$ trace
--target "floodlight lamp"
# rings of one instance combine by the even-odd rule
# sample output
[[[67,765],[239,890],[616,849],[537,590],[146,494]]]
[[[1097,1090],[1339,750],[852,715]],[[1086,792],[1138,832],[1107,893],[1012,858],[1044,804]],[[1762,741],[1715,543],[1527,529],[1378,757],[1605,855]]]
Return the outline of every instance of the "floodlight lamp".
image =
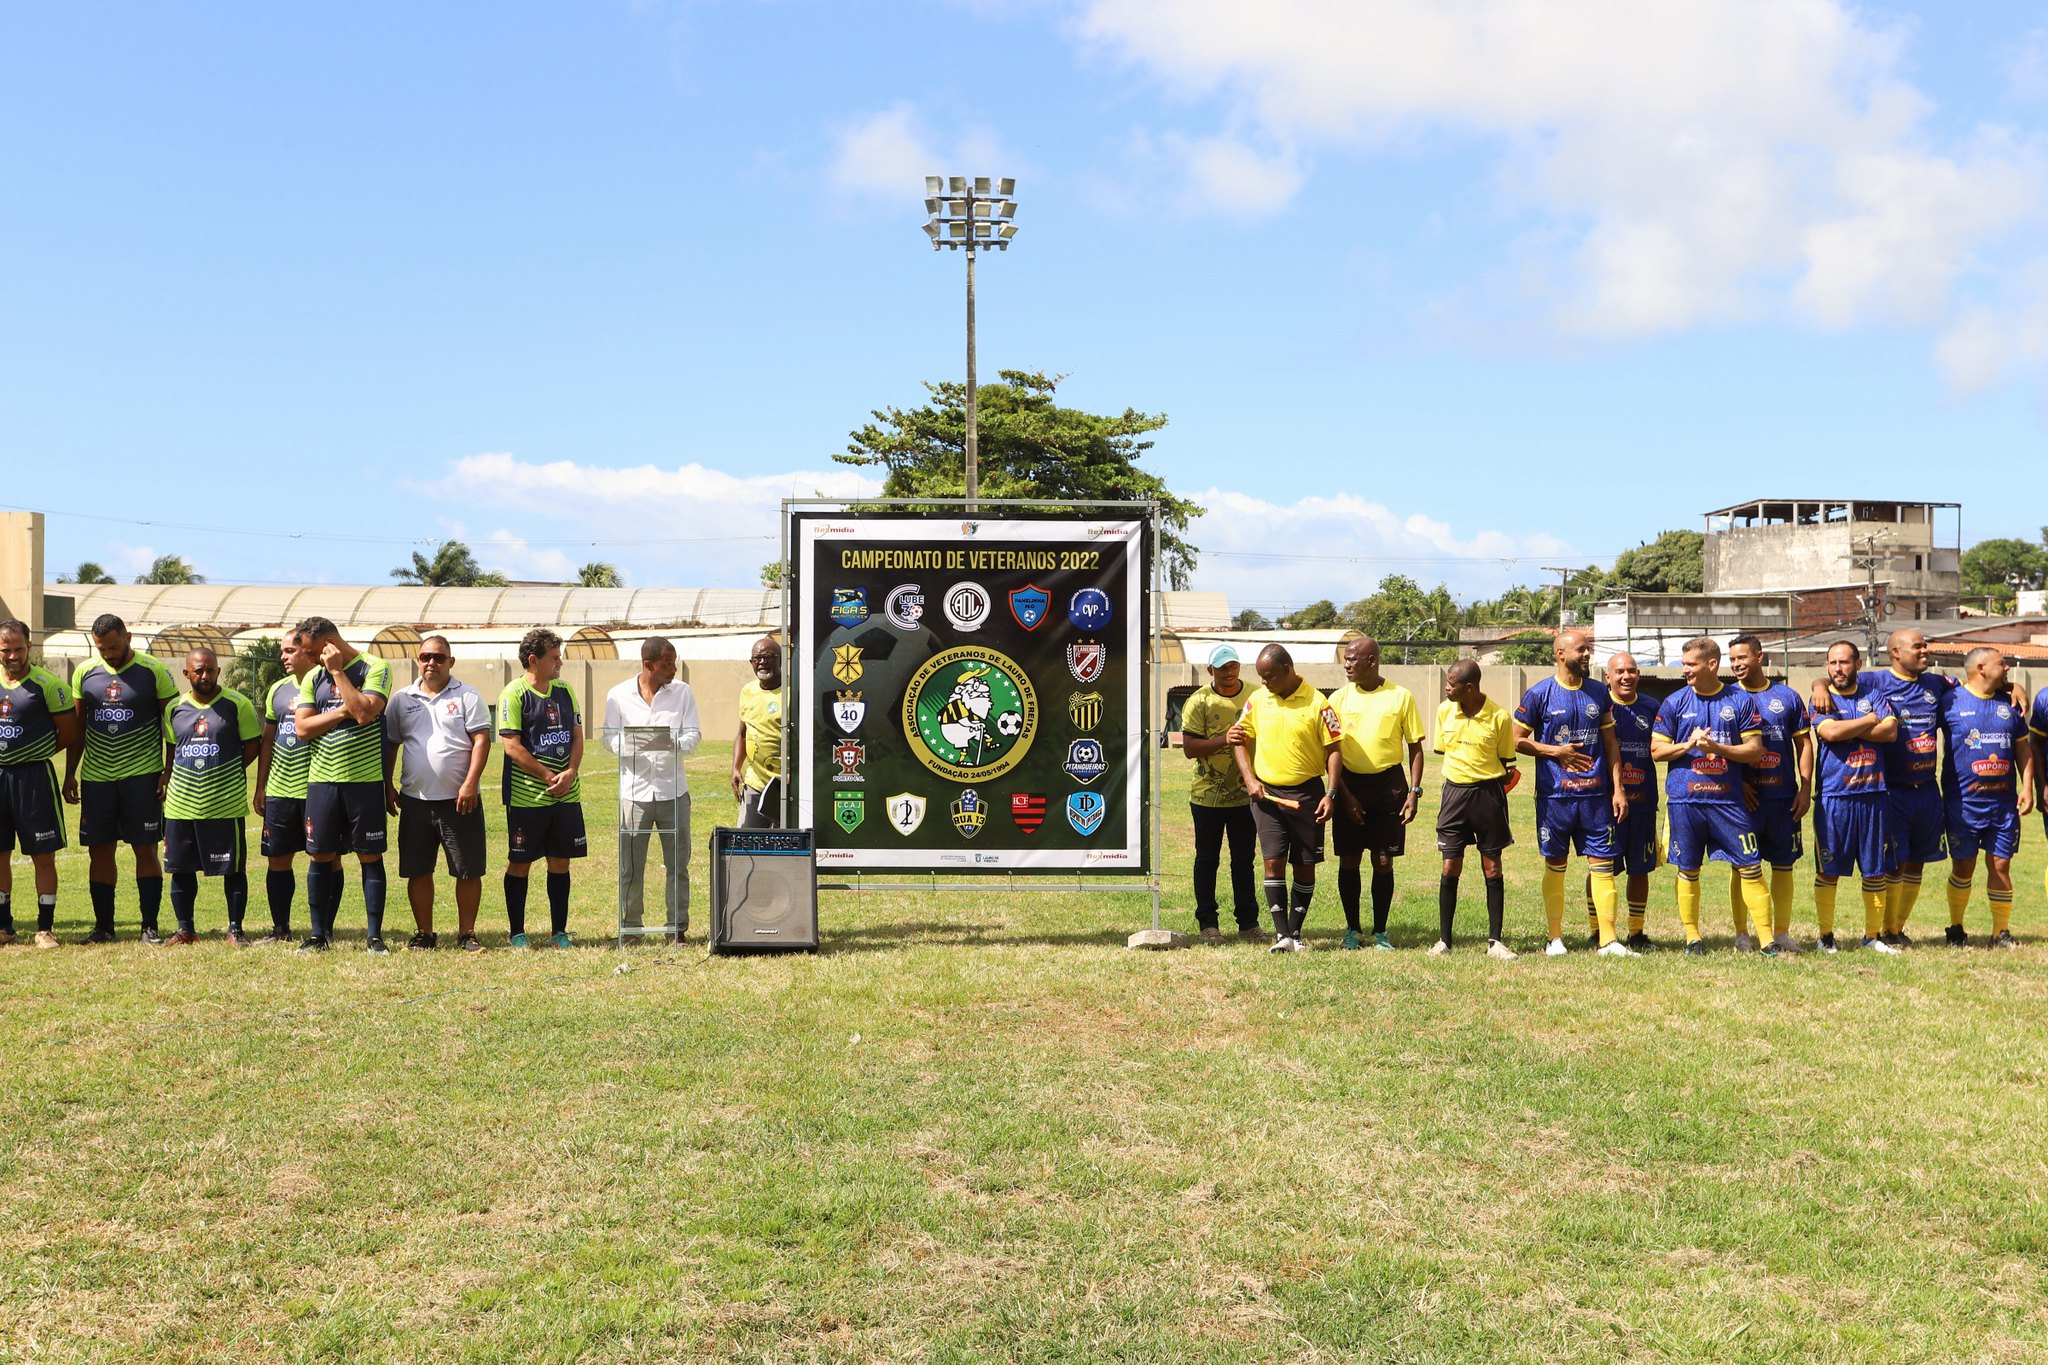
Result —
[[[1017,208],[1015,201],[1003,201],[997,211],[999,217],[1007,220],[1014,218]]]
[[[961,176],[951,176],[947,187],[950,193],[961,194],[966,192],[968,188],[966,178]]]
[[[935,196],[941,193],[944,187],[942,176],[929,175],[924,178],[925,182],[925,192],[927,196]]]
[[[968,200],[963,198],[946,200],[948,212],[956,216],[966,216],[968,211]]]
[[[935,221],[929,221],[923,225],[923,230],[930,239],[936,244],[941,234],[940,225]]]
[[[1006,222],[999,225],[998,234],[1004,245],[1017,234],[1018,229],[1015,224]]]
[[[960,239],[967,237],[968,224],[964,221],[949,221],[946,225],[949,238]]]
[[[983,176],[974,177],[974,192],[978,195],[985,195],[991,192],[991,177]]]
[[[996,192],[1003,197],[1008,197],[1014,194],[1015,188],[1015,179],[1006,177],[998,179]]]
[[[993,212],[993,205],[987,200],[977,200],[974,204],[974,217],[983,218],[991,217]]]
[[[937,216],[941,211],[943,201],[935,197],[928,197],[923,201],[928,215]]]
[[[984,222],[977,222],[973,224],[975,238],[984,239],[991,237],[992,232],[991,224]]]

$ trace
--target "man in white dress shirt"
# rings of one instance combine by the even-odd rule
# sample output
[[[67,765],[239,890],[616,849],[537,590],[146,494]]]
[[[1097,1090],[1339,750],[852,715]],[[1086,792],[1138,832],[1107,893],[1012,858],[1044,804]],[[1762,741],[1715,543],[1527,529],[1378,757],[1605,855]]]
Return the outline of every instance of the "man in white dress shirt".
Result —
[[[399,877],[404,878],[417,929],[407,947],[430,951],[439,945],[434,926],[435,868],[437,853],[455,882],[459,948],[472,952],[483,950],[475,932],[486,853],[485,818],[478,789],[492,745],[490,710],[476,690],[452,676],[453,654],[446,637],[430,634],[418,646],[419,679],[396,692],[383,713],[387,812],[398,816]]]
[[[651,835],[659,834],[666,868],[671,870],[667,888],[667,928],[679,938],[687,932],[689,920],[690,803],[682,759],[698,747],[702,735],[692,688],[677,679],[676,650],[667,639],[652,636],[642,644],[640,672],[607,692],[602,733],[608,748],[619,757],[620,805],[619,879],[622,930],[630,932],[643,927],[645,866]],[[645,733],[653,728],[667,731],[667,740]]]

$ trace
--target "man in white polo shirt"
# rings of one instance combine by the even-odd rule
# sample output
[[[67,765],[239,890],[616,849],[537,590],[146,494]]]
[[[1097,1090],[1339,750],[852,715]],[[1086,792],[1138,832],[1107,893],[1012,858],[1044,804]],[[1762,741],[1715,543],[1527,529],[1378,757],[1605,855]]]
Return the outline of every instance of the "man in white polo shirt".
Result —
[[[434,930],[435,860],[439,850],[455,883],[460,949],[482,951],[475,929],[486,857],[485,819],[478,788],[492,745],[490,712],[480,693],[451,675],[453,655],[445,636],[431,635],[422,640],[417,655],[419,678],[394,694],[384,713],[386,809],[398,816],[399,876],[404,879],[417,928],[407,947],[419,951],[438,947],[438,936]],[[402,750],[398,784],[393,786],[394,768]]]
[[[682,759],[699,747],[702,729],[690,685],[677,679],[676,649],[663,637],[649,637],[641,647],[641,670],[606,693],[603,728],[605,744],[619,758],[620,808],[619,884],[622,933],[631,933],[643,927],[646,862],[651,836],[659,835],[669,876],[666,896],[667,930],[679,938],[688,930],[689,891],[690,803]]]

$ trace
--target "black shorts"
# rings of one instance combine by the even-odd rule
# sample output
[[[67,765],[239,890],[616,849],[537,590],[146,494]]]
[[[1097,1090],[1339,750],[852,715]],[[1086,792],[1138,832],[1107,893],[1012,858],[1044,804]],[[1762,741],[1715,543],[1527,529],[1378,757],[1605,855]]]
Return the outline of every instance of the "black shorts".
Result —
[[[164,869],[172,873],[201,873],[210,877],[242,873],[246,864],[245,827],[241,817],[194,820],[170,819],[165,821]]]
[[[458,812],[455,799],[424,800],[400,794],[398,819],[399,877],[408,878],[434,875],[437,851],[443,855],[448,874],[459,880],[484,876],[486,852],[485,820],[481,804],[467,813]]]
[[[534,807],[508,807],[506,811],[508,835],[508,863],[524,864],[543,858],[581,858],[587,855],[584,815],[580,801]]]
[[[347,853],[382,855],[387,843],[384,789],[379,782],[310,783],[304,809],[303,826],[307,851],[312,854]]]
[[[267,795],[265,799],[263,825],[260,836],[260,852],[266,857],[289,856],[306,851],[305,799]]]
[[[1405,826],[1400,819],[1408,790],[1406,771],[1398,765],[1373,774],[1342,772],[1343,784],[1363,808],[1364,822],[1353,824],[1340,801],[1330,823],[1330,838],[1339,859],[1370,853],[1398,857],[1405,853]]]
[[[1504,779],[1496,779],[1472,784],[1444,783],[1437,825],[1439,851],[1446,857],[1460,856],[1468,846],[1476,845],[1482,854],[1496,854],[1513,844]]]
[[[80,843],[88,848],[111,844],[154,845],[163,838],[162,802],[159,793],[159,774],[151,773],[106,781],[81,781],[80,786]]]
[[[18,838],[22,851],[31,857],[54,853],[67,845],[62,804],[54,768],[49,760],[0,765],[0,854],[12,853]]]
[[[1321,862],[1324,856],[1324,826],[1315,819],[1316,808],[1327,791],[1324,780],[1319,777],[1306,784],[1294,785],[1262,784],[1266,793],[1298,802],[1298,808],[1292,809],[1263,799],[1252,802],[1252,812],[1262,857],[1266,860],[1284,860],[1291,865],[1298,866]]]

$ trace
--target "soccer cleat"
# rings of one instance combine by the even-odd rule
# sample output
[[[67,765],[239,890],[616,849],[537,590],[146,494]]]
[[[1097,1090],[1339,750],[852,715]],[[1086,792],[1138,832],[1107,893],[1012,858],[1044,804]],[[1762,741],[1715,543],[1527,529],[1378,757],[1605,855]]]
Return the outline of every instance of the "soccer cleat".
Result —
[[[315,935],[309,935],[298,944],[298,952],[324,952],[330,950],[331,944],[327,938]]]
[[[1689,956],[1707,956],[1707,951],[1702,940],[1695,939],[1687,942],[1684,948],[1685,954]]]
[[[485,947],[473,933],[460,936],[457,946],[460,951],[474,953],[486,951]]]
[[[1900,955],[1902,950],[1883,938],[1866,938],[1861,941],[1863,947],[1885,955]]]
[[[1562,956],[1567,954],[1568,949],[1561,937],[1549,941],[1545,950],[1546,956]]]
[[[529,947],[528,937],[524,932],[511,935],[508,939],[508,948],[523,949]]]
[[[111,944],[117,941],[117,936],[112,929],[100,928],[96,927],[81,940],[82,944],[93,945]]]
[[[34,936],[34,946],[39,949],[53,949],[61,946],[58,938],[53,932],[46,930],[39,930]]]
[[[169,946],[189,946],[198,943],[198,936],[192,931],[181,928],[164,942]]]
[[[1638,954],[1652,950],[1654,946],[1652,941],[1646,933],[1639,931],[1630,934],[1625,941],[1628,947]]]
[[[1283,953],[1291,951],[1289,938],[1283,934],[1276,934],[1269,949],[1269,953]]]
[[[1387,933],[1380,931],[1372,935],[1372,945],[1375,950],[1386,951],[1394,951],[1393,946]]]
[[[430,932],[416,932],[408,941],[406,946],[409,951],[432,950],[438,948],[438,935]]]
[[[1746,953],[1754,950],[1755,944],[1748,934],[1740,934],[1735,937],[1733,944],[1733,950],[1739,953]]]
[[[1598,950],[1598,955],[1610,957],[1628,957],[1638,955],[1626,943],[1620,940],[1614,940]]]
[[[1501,941],[1497,940],[1490,940],[1486,951],[1489,958],[1499,961],[1513,961],[1518,956]]]
[[[1364,948],[1360,936],[1360,932],[1355,929],[1347,929],[1340,943],[1340,948],[1348,950],[1358,950]]]
[[[147,946],[162,946],[165,941],[155,926],[145,926],[140,933],[140,942]]]
[[[1911,948],[1915,946],[1912,938],[1902,930],[1885,935],[1885,941],[1892,946],[1901,950]]]
[[[371,955],[389,955],[389,951],[381,936],[371,936],[366,940],[365,951]]]
[[[1775,936],[1772,942],[1772,947],[1779,953],[1787,955],[1797,955],[1804,951],[1794,937],[1789,934]]]
[[[1964,925],[1953,923],[1947,926],[1945,934],[1945,941],[1948,946],[1967,946],[1969,942],[1969,937]]]
[[[1776,943],[1772,942],[1764,945],[1761,950],[1761,955],[1772,960],[1781,956],[1781,950]]]
[[[226,941],[233,947],[244,948],[252,946],[252,941],[246,934],[241,925],[231,925],[226,936]]]
[[[1448,955],[1451,951],[1451,946],[1447,941],[1439,940],[1429,949],[1427,955],[1437,957]]]
[[[549,947],[556,949],[568,949],[574,946],[573,941],[567,932],[557,932],[549,938]]]
[[[2017,949],[2019,945],[2009,930],[2003,930],[1998,932],[1993,941],[1993,947],[2003,949]]]
[[[1832,955],[1838,953],[1838,946],[1834,935],[1832,933],[1821,935],[1818,940],[1817,945],[1821,952]]]

